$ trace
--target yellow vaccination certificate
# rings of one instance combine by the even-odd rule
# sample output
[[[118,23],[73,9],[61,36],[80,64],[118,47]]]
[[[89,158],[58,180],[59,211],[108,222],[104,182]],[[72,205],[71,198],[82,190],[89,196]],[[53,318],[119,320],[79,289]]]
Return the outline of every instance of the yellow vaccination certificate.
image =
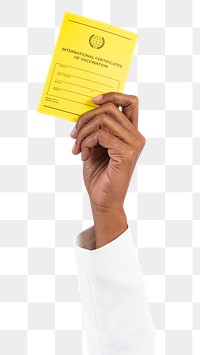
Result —
[[[80,115],[98,106],[91,101],[91,98],[107,92],[123,92],[127,78],[138,36],[138,34],[98,21],[74,14],[66,12],[64,16],[46,80],[43,90],[38,108],[38,112],[77,122]]]

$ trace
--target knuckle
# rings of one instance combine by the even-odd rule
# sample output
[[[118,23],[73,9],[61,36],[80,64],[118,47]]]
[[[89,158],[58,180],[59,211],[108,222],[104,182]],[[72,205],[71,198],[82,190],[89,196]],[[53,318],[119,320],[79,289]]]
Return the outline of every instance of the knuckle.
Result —
[[[106,115],[102,113],[102,115],[101,113],[98,117],[97,115],[99,123],[100,124],[102,125],[106,123],[107,119],[107,115]]]
[[[80,129],[81,128],[90,121],[87,119],[89,118],[85,117],[85,115],[87,112],[83,114],[84,115],[79,116],[79,118],[75,125],[76,129]]]
[[[130,98],[133,104],[138,105],[139,104],[139,100],[137,96],[133,95],[130,95]]]
[[[135,149],[133,147],[130,149],[126,150],[125,155],[126,160],[129,162],[131,162],[135,159],[136,153]]]
[[[142,140],[143,148],[145,146],[146,142],[146,140],[144,136]]]
[[[141,140],[136,138],[137,139],[134,139],[133,149],[137,152],[140,152],[141,151],[143,147],[142,148],[142,144]]]
[[[142,150],[145,145],[146,143],[146,138],[141,134],[140,135],[140,139]]]
[[[144,136],[138,131],[137,134],[136,140],[134,136],[134,146],[137,148],[135,149],[141,150],[143,149],[146,143],[146,140]]]
[[[112,112],[115,105],[111,102],[107,102],[109,103],[106,103],[105,108],[108,112]]]
[[[77,132],[76,139],[76,140],[77,145],[80,141],[82,136],[82,130],[78,130]]]
[[[77,130],[78,128],[79,130],[79,128],[81,125],[82,121],[82,117],[79,117],[78,121],[77,121],[75,126]]]
[[[85,142],[86,144],[85,139],[83,139],[80,143],[81,150],[83,150],[85,146]]]
[[[80,123],[82,119],[83,114],[82,116],[81,114],[78,118],[77,123],[76,121],[76,125],[77,127]]]
[[[141,151],[143,149],[143,145],[141,141],[142,140],[137,140],[135,144],[137,151]]]
[[[106,137],[106,131],[102,130],[104,129],[99,129],[97,133],[97,138],[100,144],[103,143]]]
[[[80,146],[85,139],[87,135],[84,129],[83,127],[83,129],[79,130],[77,134],[76,140],[76,144],[79,145],[80,143]]]
[[[99,129],[101,130],[98,130],[98,137],[99,139],[103,139],[105,137],[106,133],[103,129]]]

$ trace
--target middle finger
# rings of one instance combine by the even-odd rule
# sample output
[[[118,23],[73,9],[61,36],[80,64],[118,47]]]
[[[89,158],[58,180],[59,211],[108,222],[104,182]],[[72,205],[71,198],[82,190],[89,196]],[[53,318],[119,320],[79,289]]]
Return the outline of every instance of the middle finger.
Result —
[[[81,145],[83,141],[86,137],[99,129],[103,128],[103,129],[119,138],[121,140],[125,143],[130,145],[133,146],[134,142],[134,138],[137,139],[136,132],[134,132],[134,127],[132,124],[132,129],[131,131],[122,126],[121,124],[114,119],[107,115],[103,113],[97,115],[94,119],[87,123],[80,129],[79,129],[78,133],[76,137],[76,148],[74,152],[76,154],[80,153],[81,151]]]
[[[76,124],[76,130],[74,136],[73,134],[73,138],[76,138],[78,132],[85,124],[89,122],[96,116],[103,113],[105,114],[109,114],[109,116],[113,118],[119,123],[126,128],[130,130],[133,125],[125,115],[111,102],[107,102],[109,103],[104,104],[101,106],[92,110],[88,111],[79,117],[79,118]]]

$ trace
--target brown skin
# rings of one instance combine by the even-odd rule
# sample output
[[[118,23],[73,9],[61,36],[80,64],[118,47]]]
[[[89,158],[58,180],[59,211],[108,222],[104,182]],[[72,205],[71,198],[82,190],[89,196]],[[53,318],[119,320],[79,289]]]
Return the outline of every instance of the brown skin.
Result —
[[[83,161],[83,174],[85,185],[89,195],[94,221],[94,225],[96,240],[96,248],[99,248],[115,239],[128,228],[126,215],[123,207],[130,180],[134,170],[137,161],[146,141],[144,137],[138,130],[138,117],[139,105],[137,96],[114,92],[110,92],[103,95],[103,98],[99,101],[92,101],[100,106],[87,112],[80,116],[76,124],[76,131],[71,137],[76,139],[75,149],[72,150],[75,155],[81,153],[81,158]],[[122,106],[122,111],[118,108]]]

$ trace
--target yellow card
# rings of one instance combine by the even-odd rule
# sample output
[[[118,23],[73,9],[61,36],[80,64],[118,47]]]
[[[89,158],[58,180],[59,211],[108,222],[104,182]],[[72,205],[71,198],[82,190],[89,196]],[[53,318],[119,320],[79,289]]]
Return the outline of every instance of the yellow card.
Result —
[[[38,108],[38,112],[77,122],[80,115],[98,106],[91,101],[91,98],[106,92],[123,92],[137,40],[138,34],[98,21],[67,12],[64,17],[46,80]]]

